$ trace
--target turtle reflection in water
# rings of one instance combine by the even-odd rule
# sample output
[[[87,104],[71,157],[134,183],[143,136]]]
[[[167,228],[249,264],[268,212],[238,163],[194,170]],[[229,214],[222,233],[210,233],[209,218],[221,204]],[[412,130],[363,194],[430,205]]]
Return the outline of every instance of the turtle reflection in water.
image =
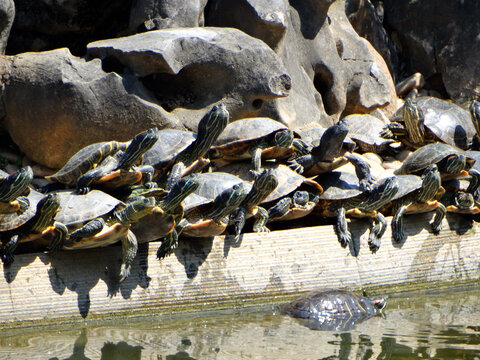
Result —
[[[372,317],[382,313],[387,301],[387,296],[369,297],[357,295],[352,292],[343,290],[327,290],[308,293],[281,307],[282,312],[300,320],[302,324],[314,330],[341,331],[345,331],[352,330],[355,325]]]

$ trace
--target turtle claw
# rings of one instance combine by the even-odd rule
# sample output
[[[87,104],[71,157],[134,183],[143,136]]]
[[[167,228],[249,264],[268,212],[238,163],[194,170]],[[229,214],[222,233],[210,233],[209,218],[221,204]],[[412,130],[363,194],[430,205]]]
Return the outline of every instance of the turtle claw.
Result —
[[[304,171],[304,167],[296,162],[297,161],[291,161],[288,166],[290,169],[298,173],[298,174],[302,174]]]
[[[342,248],[346,248],[351,241],[352,239],[351,233],[349,231],[345,232],[343,232],[337,231],[337,234],[340,245],[341,243]]]
[[[401,227],[397,228],[392,222],[392,236],[393,240],[397,243],[399,243],[403,242],[406,238],[405,234],[402,228]]]
[[[172,254],[177,247],[178,245],[178,236],[176,232],[172,232],[163,239],[161,244],[157,251],[157,259],[161,260],[162,259]]]
[[[257,233],[262,233],[266,234],[270,232],[270,228],[269,230],[266,226],[257,226],[253,228],[253,231]]]
[[[374,236],[370,236],[368,242],[369,248],[372,253],[376,253],[380,247],[380,244],[381,242],[380,238]]]
[[[120,271],[119,278],[119,282],[123,282],[130,274],[131,266],[126,264],[122,264]]]
[[[77,187],[75,193],[79,195],[84,195],[90,192],[90,188],[88,187]]]

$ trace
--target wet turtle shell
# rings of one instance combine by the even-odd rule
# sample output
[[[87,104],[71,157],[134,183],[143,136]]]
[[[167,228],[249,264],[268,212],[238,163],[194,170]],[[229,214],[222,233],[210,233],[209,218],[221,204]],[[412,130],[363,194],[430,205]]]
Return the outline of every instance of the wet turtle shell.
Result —
[[[67,186],[74,186],[76,183],[79,177],[95,167],[107,157],[116,153],[117,151],[124,150],[128,147],[129,142],[124,142],[111,141],[107,142],[100,142],[89,145],[83,148],[73,155],[61,169],[54,174],[46,177],[46,179],[64,184]]]
[[[381,138],[380,133],[385,125],[385,122],[374,116],[366,114],[354,114],[345,117],[344,119],[347,120],[349,133],[348,134],[351,139],[357,144],[361,151],[378,153],[387,149],[388,145],[394,142],[394,140]]]
[[[382,309],[386,306],[387,297],[368,297],[357,295],[349,291],[339,290],[326,290],[324,291],[318,291],[305,294],[285,306],[281,307],[282,312],[296,318],[306,320],[302,322],[310,328],[320,330],[348,330],[353,329],[354,325],[375,315],[380,314]]]
[[[468,153],[452,145],[441,143],[434,143],[432,144],[428,144],[418,149],[409,155],[407,159],[403,163],[401,167],[393,172],[397,175],[412,174],[420,172],[432,164],[437,164],[444,159],[452,155],[462,154],[466,156],[466,170],[470,169],[476,161],[468,155]]]

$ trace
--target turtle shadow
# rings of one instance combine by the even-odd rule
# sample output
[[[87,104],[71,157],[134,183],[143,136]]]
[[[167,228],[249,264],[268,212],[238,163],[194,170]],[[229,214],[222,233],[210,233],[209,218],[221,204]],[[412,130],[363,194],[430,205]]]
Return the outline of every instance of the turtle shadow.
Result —
[[[450,231],[454,231],[458,235],[463,235],[473,228],[474,221],[477,215],[470,215],[464,214],[464,215],[453,213],[449,213],[446,217]],[[477,220],[480,220],[478,217]]]
[[[139,250],[139,254],[132,265],[130,276],[121,283],[119,281],[119,274],[121,262],[121,246],[116,245],[102,248],[82,250],[62,251],[49,255],[46,262],[50,261],[50,266],[47,272],[50,282],[53,291],[59,295],[63,295],[68,290],[77,294],[77,304],[79,315],[86,319],[90,311],[91,303],[90,292],[98,283],[101,280],[107,285],[107,292],[106,296],[112,297],[120,293],[122,297],[126,299],[130,297],[132,292],[137,286],[148,287],[150,280],[146,274],[145,265],[141,263],[146,261],[146,253],[148,253],[148,243],[146,250],[143,245]]]
[[[184,267],[186,275],[188,279],[193,279],[197,276],[199,268],[205,261],[212,249],[214,237],[200,237],[196,238],[192,237],[181,237],[179,240],[179,244],[174,253],[178,260]]]
[[[348,245],[347,245],[351,255],[354,257],[358,257],[360,253],[361,249],[361,238],[366,234],[368,234],[372,223],[371,220],[354,219],[350,219],[350,223],[348,227],[351,234],[351,240]],[[340,243],[339,244],[341,247]]]
[[[26,267],[30,264],[34,262],[38,255],[37,253],[32,253],[28,254],[15,255],[15,259],[12,263],[8,264],[3,264],[3,275],[6,282],[10,284],[14,281],[22,267]]]

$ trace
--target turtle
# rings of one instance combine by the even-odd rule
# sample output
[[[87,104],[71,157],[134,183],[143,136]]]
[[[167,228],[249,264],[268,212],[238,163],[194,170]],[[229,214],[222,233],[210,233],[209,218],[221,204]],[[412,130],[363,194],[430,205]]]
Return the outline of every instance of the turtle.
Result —
[[[75,187],[79,178],[88,171],[94,168],[99,164],[107,157],[114,154],[118,151],[125,151],[129,144],[129,142],[109,141],[104,141],[91,144],[81,149],[70,158],[65,165],[54,174],[45,177],[46,179],[56,183],[60,183],[68,187]]]
[[[207,173],[199,174],[198,178],[200,185],[195,192],[191,194],[183,200],[184,212],[184,218],[176,225],[175,230],[178,235],[182,234],[192,237],[203,237],[221,235],[225,230],[229,223],[229,217],[231,213],[235,211],[246,197],[249,189],[246,183],[240,179],[233,179],[234,176],[226,173]],[[157,256],[160,260],[173,252],[177,245],[177,241],[172,237],[162,239],[162,243],[157,252]]]
[[[452,145],[437,142],[437,143],[428,144],[423,146],[411,153],[398,169],[393,172],[397,175],[412,174],[420,175],[430,164],[437,164],[439,170],[442,175],[442,179],[468,175],[468,170],[474,165],[475,161],[468,153]]]
[[[295,158],[290,158],[288,161],[289,166],[293,169],[306,177],[312,177],[337,168],[345,164],[348,160],[342,156],[342,149],[344,140],[348,133],[347,122],[342,120],[326,129],[321,138],[319,145],[312,148],[309,154]]]
[[[393,240],[398,243],[405,239],[403,219],[403,214],[427,212],[435,210],[436,214],[431,226],[434,233],[439,233],[442,226],[442,221],[446,214],[445,206],[436,199],[445,191],[441,186],[441,176],[436,164],[432,164],[426,168],[421,176],[413,175],[398,175],[397,178],[399,185],[399,190],[396,195],[392,197],[390,205],[392,209],[393,218],[391,223]],[[378,248],[380,244],[369,244],[374,247]],[[385,213],[387,209],[380,210]]]
[[[267,222],[292,220],[300,218],[305,216],[312,212],[315,206],[316,196],[322,193],[322,188],[318,183],[299,174],[285,165],[281,164],[266,162],[263,168],[273,173],[278,183],[274,190],[260,202],[261,208],[267,209]],[[255,180],[255,175],[250,172],[250,165],[243,163],[237,163],[235,164],[230,164],[220,169],[225,172],[233,174],[245,181],[253,184]]]
[[[389,150],[389,145],[396,141],[392,139],[386,139],[380,136],[381,131],[385,125],[385,122],[375,116],[367,114],[354,114],[346,116],[344,119],[348,122],[348,136],[357,144],[360,151],[363,152],[367,152],[380,153]]]
[[[295,132],[280,122],[269,118],[261,117],[240,119],[230,123],[219,137],[216,143],[209,152],[209,159],[222,164],[233,161],[251,159],[252,163],[252,170],[254,174],[259,174],[262,168],[261,159],[281,159],[288,158],[295,150],[294,144]]]
[[[158,139],[158,128],[152,128],[138,134],[133,138],[125,151],[118,151],[113,155],[107,156],[101,163],[78,178],[76,185],[76,190],[78,194],[85,194],[94,186],[106,189],[118,188],[124,186],[132,185],[139,182],[143,178],[146,183],[150,184],[153,178],[154,170],[152,166],[144,165],[135,168],[134,165],[140,162],[144,153],[153,146]]]
[[[165,188],[167,191],[171,189],[177,180],[192,166],[199,162],[209,150],[211,146],[215,143],[227,126],[229,121],[229,114],[224,104],[213,105],[211,110],[201,119],[198,125],[198,131],[196,139],[184,149],[178,153],[175,158],[166,182]]]
[[[55,220],[55,217],[60,205],[59,199],[56,194],[52,193],[44,195],[32,189],[31,188],[28,198],[30,205],[21,215],[12,214],[7,216],[3,216],[0,221],[0,235],[3,245],[1,257],[5,265],[11,264],[14,260],[14,252],[19,243],[23,243],[30,242],[45,237],[50,234],[49,250],[54,251],[58,250],[63,246],[67,233],[67,227],[62,223]]]
[[[154,197],[144,197],[140,196],[127,204],[99,190],[93,190],[83,196],[71,191],[60,191],[55,193],[60,201],[60,207],[55,219],[67,226],[68,235],[63,245],[62,250],[85,249],[103,247],[121,241],[122,245],[122,263],[119,278],[120,283],[129,275],[132,262],[136,254],[138,246],[136,237],[130,229],[130,225],[150,213],[155,208],[156,202]]]
[[[305,143],[309,150],[309,151],[320,144],[321,139],[327,128],[322,127],[318,124],[310,124],[305,128],[297,131],[300,137],[299,141],[300,140]],[[347,132],[347,134],[343,141],[342,148],[342,152],[353,152],[357,146]],[[301,156],[306,155],[309,153],[307,152],[300,155]]]
[[[400,110],[402,113],[402,121],[404,125],[399,122],[392,122],[386,125],[380,136],[388,138],[395,138],[401,141],[410,147],[417,148],[429,143],[436,142],[441,142],[464,149],[465,150],[470,146],[475,135],[475,130],[469,113],[461,107],[453,103],[433,97],[429,97],[425,96],[414,99],[407,99]],[[398,115],[393,118],[400,117]]]
[[[356,324],[366,320],[376,315],[382,315],[382,310],[386,307],[388,296],[381,296],[369,297],[358,295],[350,291],[334,289],[327,289],[309,292],[299,297],[293,301],[280,307],[281,312],[298,319],[301,323],[310,328],[316,330],[343,331],[352,330]]]
[[[17,213],[18,214],[25,212],[29,205],[28,198],[24,195],[28,195],[30,189],[29,187],[33,178],[33,170],[29,166],[22,168],[10,175],[0,169],[0,218],[5,214]]]
[[[394,176],[388,177],[377,182],[368,190],[360,186],[359,180],[357,176],[351,172],[335,170],[315,178],[324,190],[315,209],[315,214],[325,217],[336,217],[335,231],[342,247],[346,247],[351,242],[351,234],[347,226],[346,216],[362,217],[366,217],[374,219],[374,225],[370,227],[369,242],[369,246],[380,243],[380,240],[384,233],[387,225],[385,217],[378,211],[381,207],[390,202],[399,189],[398,179]]]
[[[454,192],[450,191],[446,192],[439,200],[443,205],[448,213],[456,213],[466,215],[474,215],[480,213],[480,205],[477,198],[476,200],[472,193],[459,190]]]
[[[472,100],[469,106],[469,110],[473,126],[475,130],[476,134],[473,140],[472,149],[473,150],[479,150],[480,148],[480,103],[476,100]]]

